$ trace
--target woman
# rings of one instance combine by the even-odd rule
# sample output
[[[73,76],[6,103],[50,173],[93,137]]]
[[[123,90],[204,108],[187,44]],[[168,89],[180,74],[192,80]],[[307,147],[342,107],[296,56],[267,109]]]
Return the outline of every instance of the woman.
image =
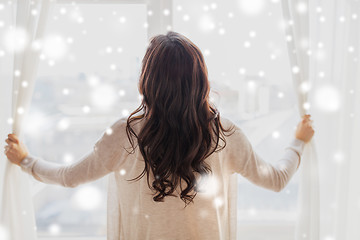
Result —
[[[283,189],[298,168],[304,145],[312,138],[314,131],[311,126],[310,115],[306,115],[298,125],[295,135],[277,164],[272,165],[263,160],[253,149],[251,144],[240,128],[224,117],[220,118],[219,112],[209,102],[209,85],[206,67],[202,53],[189,39],[175,32],[169,32],[165,35],[159,35],[152,38],[142,62],[142,69],[138,87],[140,93],[143,97],[141,105],[127,118],[121,118],[111,125],[112,134],[104,134],[95,144],[93,150],[77,162],[67,166],[60,166],[45,161],[28,153],[25,145],[13,134],[9,134],[5,151],[9,160],[40,181],[70,187],[98,179],[110,173],[108,195],[107,239],[182,239],[236,239],[236,214],[237,182],[235,173],[239,173],[255,184],[277,192]]]

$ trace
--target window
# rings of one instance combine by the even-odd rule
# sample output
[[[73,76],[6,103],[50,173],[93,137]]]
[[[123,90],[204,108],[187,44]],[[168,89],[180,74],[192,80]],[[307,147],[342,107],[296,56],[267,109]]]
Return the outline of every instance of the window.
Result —
[[[92,149],[93,145],[107,127],[118,118],[127,115],[137,107],[139,103],[137,80],[140,70],[140,63],[146,49],[147,39],[147,8],[145,4],[76,4],[60,3],[55,5],[46,28],[45,49],[41,59],[31,107],[29,114],[31,125],[26,126],[25,135],[31,152],[49,161],[67,164],[77,160]],[[34,182],[37,190],[34,197],[38,236],[43,237],[59,236],[63,237],[94,236],[106,236],[106,178],[103,179],[71,189]]]
[[[243,129],[257,151],[266,161],[273,162],[278,160],[292,137],[297,120],[294,91],[290,76],[290,65],[287,58],[286,39],[282,27],[282,16],[279,1],[210,1],[200,0],[195,2],[188,0],[158,1],[158,6],[148,6],[142,1],[101,1],[74,1],[61,0],[54,8],[47,26],[46,48],[41,61],[29,118],[38,124],[26,126],[26,137],[30,151],[47,160],[64,164],[73,162],[90,150],[98,137],[111,123],[120,117],[126,116],[140,104],[137,86],[141,63],[149,37],[160,31],[172,29],[190,38],[202,51],[205,57],[212,89],[211,98],[219,108],[221,115],[232,119]],[[38,234],[41,238],[56,237],[70,238],[85,237],[104,237],[106,233],[106,178],[84,185],[74,189],[70,189],[34,182],[36,191],[35,199]],[[280,194],[256,187],[239,175],[238,230],[239,238],[261,239],[268,231],[274,239],[289,239],[294,228],[297,193],[297,174]],[[257,237],[258,229],[261,229],[261,235]]]
[[[212,98],[220,110],[221,115],[231,118],[241,127],[249,138],[255,149],[263,159],[272,163],[279,159],[293,136],[293,132],[298,120],[296,109],[296,97],[291,79],[290,65],[288,60],[285,35],[282,28],[283,24],[280,1],[205,1],[173,0],[173,26],[175,31],[185,34],[199,47],[204,55],[208,69],[212,92]],[[257,187],[241,176],[237,177],[239,181],[238,204],[238,239],[263,239],[265,234],[270,239],[288,239],[293,237],[296,215],[298,182],[296,173],[288,186],[280,193],[273,192]]]

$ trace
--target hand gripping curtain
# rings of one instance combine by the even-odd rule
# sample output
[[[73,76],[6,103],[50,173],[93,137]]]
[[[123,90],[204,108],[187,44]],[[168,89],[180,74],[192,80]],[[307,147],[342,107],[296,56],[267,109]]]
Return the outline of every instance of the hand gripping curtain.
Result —
[[[22,51],[14,51],[13,74],[9,80],[13,82],[12,97],[12,117],[13,121],[12,128],[12,132],[22,138],[22,126],[29,108],[32,96],[39,59],[39,45],[44,32],[46,20],[49,10],[51,0],[20,0],[12,2],[12,7],[15,23],[13,28],[15,32],[23,30],[26,34],[26,44]],[[37,238],[33,204],[29,181],[29,176],[21,172],[20,168],[6,160],[4,174],[1,178],[2,187],[0,215],[1,224],[7,233],[9,240],[32,240]],[[37,14],[33,14],[35,10]],[[14,34],[15,38],[18,34]]]
[[[310,74],[311,58],[309,57],[311,53],[309,47],[310,41],[309,10],[309,0],[282,0],[282,8],[285,25],[285,30],[287,37],[287,44],[290,63],[292,70],[292,77],[298,101],[298,109],[301,117],[306,114],[309,107],[309,92],[299,90],[310,85],[310,81],[312,77]],[[310,240],[319,240],[320,209],[319,190],[319,183],[318,162],[314,139],[315,137],[306,145],[302,156],[302,160],[300,170],[300,177],[298,199],[298,216],[295,234],[295,240],[305,239]]]

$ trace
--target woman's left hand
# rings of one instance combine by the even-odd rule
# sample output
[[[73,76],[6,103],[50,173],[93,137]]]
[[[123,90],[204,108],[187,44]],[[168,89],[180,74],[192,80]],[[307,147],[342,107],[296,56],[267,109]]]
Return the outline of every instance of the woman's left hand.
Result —
[[[14,134],[8,134],[8,138],[5,141],[8,145],[5,146],[5,154],[10,161],[11,162],[20,166],[20,162],[28,155],[28,151],[26,147],[22,141],[20,141],[18,137]]]

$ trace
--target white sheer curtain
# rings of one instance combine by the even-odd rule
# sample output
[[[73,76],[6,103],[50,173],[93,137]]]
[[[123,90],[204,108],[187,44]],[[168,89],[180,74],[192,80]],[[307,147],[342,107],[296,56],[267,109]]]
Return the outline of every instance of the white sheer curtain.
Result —
[[[350,0],[298,1],[282,0],[284,19],[291,22],[285,32],[293,38],[287,37],[290,60],[294,71],[293,77],[296,91],[299,96],[299,105],[300,113],[304,113],[307,108],[314,118],[315,138],[305,150],[302,162],[299,198],[299,217],[297,225],[296,239],[321,239],[332,240],[339,239],[343,240],[360,239],[360,173],[360,153],[358,145],[360,138],[359,116],[360,112],[359,50],[360,46],[359,38],[360,30],[360,2]],[[309,79],[309,85],[301,83]],[[318,150],[315,152],[314,141]]]
[[[360,44],[359,40],[360,28],[360,2],[349,0],[329,0],[318,2],[318,6],[313,6],[313,8],[319,7],[318,12],[321,8],[321,14],[311,13],[311,21],[315,23],[311,29],[312,41],[317,47],[317,58],[314,62],[314,73],[317,77],[314,86],[316,111],[317,117],[321,123],[318,127],[319,140],[323,146],[318,153],[321,158],[320,167],[320,207],[321,213],[320,218],[321,222],[320,237],[346,240],[355,239],[360,239],[360,160],[359,144],[360,140],[359,118],[360,112],[360,98],[359,93],[360,89],[359,72],[360,66],[359,62]]]
[[[295,91],[298,97],[298,108],[300,117],[308,113],[313,113],[313,110],[310,111],[309,87],[311,82],[313,81],[313,77],[310,72],[311,53],[309,37],[310,37],[309,15],[307,10],[309,2],[308,0],[282,0],[282,6],[286,29],[286,35],[290,64],[292,68],[292,73]],[[319,200],[319,188],[318,159],[314,139],[311,142],[305,146],[300,169],[301,173],[300,176],[298,201],[299,205],[298,219],[296,229],[296,239],[304,239],[319,240],[319,219],[320,215]]]
[[[4,104],[12,104],[11,113],[12,118],[6,121],[12,121],[12,132],[23,138],[22,126],[26,117],[30,104],[35,81],[36,72],[39,60],[39,54],[41,47],[41,40],[45,27],[46,20],[50,5],[51,0],[19,0],[4,4],[7,10],[12,10],[12,27],[6,34],[8,41],[12,41],[12,49],[8,49],[8,54],[13,55],[13,59],[12,74],[6,78],[0,80],[12,82],[12,92],[11,89],[11,84],[2,82],[2,86],[8,86],[2,91],[11,91],[11,97],[7,94],[1,95],[1,111],[2,120],[10,114]],[[2,228],[5,229],[8,239],[15,240],[29,240],[36,239],[36,228],[32,198],[29,182],[29,176],[21,172],[20,168],[12,164],[6,160],[1,163],[2,170],[1,175],[2,188],[0,213]],[[4,140],[7,136],[2,132]],[[0,123],[6,124],[5,120]],[[6,125],[1,127],[7,129]],[[5,99],[7,95],[10,99]],[[2,158],[6,158],[3,153]]]

